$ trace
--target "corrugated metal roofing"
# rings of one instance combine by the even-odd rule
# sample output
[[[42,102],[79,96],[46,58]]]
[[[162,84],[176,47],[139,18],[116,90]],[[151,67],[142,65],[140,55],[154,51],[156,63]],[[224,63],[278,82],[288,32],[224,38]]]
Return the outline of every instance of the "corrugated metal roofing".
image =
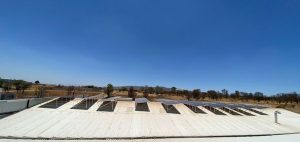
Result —
[[[195,113],[184,105],[177,102],[173,105],[181,114],[167,114],[160,102],[147,102],[150,112],[139,111],[135,111],[135,101],[122,101],[118,102],[113,112],[103,112],[97,110],[104,100],[100,100],[87,110],[82,110],[70,109],[75,105],[82,101],[82,99],[75,99],[67,103],[56,109],[41,108],[37,106],[23,111],[7,117],[0,120],[0,137],[17,137],[40,138],[130,138],[181,137],[198,137],[254,135],[267,135],[272,134],[295,133],[300,132],[300,115],[281,109],[268,108],[259,110],[269,115],[244,116],[237,116],[231,115],[218,108],[215,109],[227,115],[216,115],[201,106],[197,106],[207,113],[205,114]],[[283,113],[279,116],[279,124],[274,123],[273,113],[276,109]],[[239,109],[250,113],[254,113],[244,108]],[[222,105],[217,103],[211,103],[209,104]],[[167,100],[161,102],[171,102]],[[259,109],[251,108],[256,111]]]

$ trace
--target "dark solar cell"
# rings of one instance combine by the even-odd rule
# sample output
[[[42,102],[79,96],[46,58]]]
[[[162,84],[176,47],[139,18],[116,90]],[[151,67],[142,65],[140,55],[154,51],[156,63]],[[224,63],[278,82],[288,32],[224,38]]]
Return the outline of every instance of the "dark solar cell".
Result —
[[[240,105],[232,104],[227,104],[225,107],[232,109],[234,109],[240,107]]]
[[[189,101],[188,104],[192,106],[204,106],[205,104],[205,103],[197,101]]]
[[[191,101],[185,100],[179,100],[176,102],[180,103],[185,104],[190,104]]]
[[[232,115],[237,115],[242,116],[240,114],[232,110],[225,107],[221,107],[222,110],[226,112],[231,114]]]
[[[150,111],[147,103],[137,103],[135,107],[135,111],[145,111],[149,112]]]
[[[256,116],[252,114],[242,110],[238,108],[234,108],[233,110],[234,110],[248,116]]]
[[[244,114],[250,116],[255,116],[252,114],[247,112],[240,109],[239,108],[249,109],[254,108],[260,109],[265,108],[267,107],[263,106],[254,105],[246,104],[230,104],[219,102],[208,102],[196,101],[180,100],[178,101],[166,99],[159,99],[160,102],[165,105],[171,105],[180,103],[184,104],[191,109],[194,108],[192,111],[196,112],[196,113],[202,109],[198,110],[199,108],[196,106],[202,106],[216,114],[221,115],[227,115],[215,108],[219,108],[233,115],[239,115]],[[256,112],[259,113],[262,115],[267,115],[261,112]],[[256,111],[255,109],[254,111]]]
[[[181,103],[178,101],[171,100],[165,99],[159,99],[159,101],[163,104],[167,105],[171,105]]]
[[[249,108],[250,109],[246,109],[249,110],[258,114],[263,115],[269,115],[262,112]]]
[[[162,103],[162,105],[167,113],[180,114],[178,110],[172,105],[167,105]]]
[[[219,108],[224,107],[224,104],[216,103],[207,103],[206,106],[209,106],[215,108]]]
[[[205,112],[196,106],[192,106],[192,105],[185,104],[185,106],[186,106],[195,113],[199,113],[206,114],[206,112]]]
[[[204,106],[204,108],[205,108],[213,113],[217,115],[227,115],[218,110],[213,107],[209,106]]]
[[[85,99],[83,100],[79,103],[71,108],[72,109],[77,109],[88,110],[92,105],[98,101],[97,99]]]
[[[98,111],[104,111],[113,112],[116,106],[117,102],[115,101],[104,101],[97,110]]]
[[[67,103],[72,100],[74,99],[71,97],[61,97],[57,99],[45,104],[39,107],[42,108],[50,108],[55,109],[65,104],[66,103]]]
[[[145,98],[136,98],[135,101],[137,103],[145,103],[149,102],[149,100]]]

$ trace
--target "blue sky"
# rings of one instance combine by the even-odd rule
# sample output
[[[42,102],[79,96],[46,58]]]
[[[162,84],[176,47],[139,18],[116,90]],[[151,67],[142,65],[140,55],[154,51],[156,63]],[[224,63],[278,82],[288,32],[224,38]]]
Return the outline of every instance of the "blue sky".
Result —
[[[43,83],[86,85],[91,84],[100,86],[110,83],[117,85],[147,85],[154,86],[159,85],[168,87],[175,86],[179,88],[191,89],[198,88],[205,91],[211,89],[220,90],[225,88],[232,92],[236,90],[253,92],[260,91],[270,95],[280,92],[300,91],[300,61],[299,57],[300,49],[300,1],[294,0],[221,0],[157,1],[153,0],[107,1],[92,0],[88,1],[68,0],[0,0],[0,77],[7,78],[25,79],[30,81],[39,80]]]

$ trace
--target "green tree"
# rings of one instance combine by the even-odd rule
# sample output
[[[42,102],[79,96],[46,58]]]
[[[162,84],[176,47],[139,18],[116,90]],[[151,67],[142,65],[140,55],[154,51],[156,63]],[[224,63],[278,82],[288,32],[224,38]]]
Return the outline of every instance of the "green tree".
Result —
[[[171,87],[171,93],[174,94],[178,94],[176,93],[177,89],[176,87]]]
[[[155,93],[155,89],[152,87],[148,87],[148,90],[150,94],[154,94]]]
[[[235,91],[235,97],[233,98],[238,99],[239,99],[241,95],[239,91]]]
[[[193,98],[197,100],[201,99],[200,98],[200,96],[201,92],[200,89],[194,89],[192,93]]]
[[[183,95],[188,99],[186,100],[191,100],[191,96],[192,96],[188,90],[183,90],[182,94],[183,92]]]
[[[255,92],[254,95],[255,100],[258,102],[261,102],[259,101],[263,100],[264,96],[263,93],[259,92]]]
[[[209,98],[217,100],[218,98],[218,93],[214,90],[211,90],[207,91],[207,94]]]
[[[128,97],[132,98],[133,102],[135,99],[136,95],[133,87],[130,87],[128,93]]]
[[[161,94],[163,92],[163,88],[159,86],[156,86],[155,89],[155,93],[157,94]]]
[[[227,90],[225,89],[222,90],[222,94],[223,94],[225,98],[228,98],[229,95]]]
[[[114,90],[113,85],[109,83],[109,85],[108,83],[106,89],[106,93],[108,97],[109,98],[110,98]]]
[[[40,84],[40,83],[37,79],[35,82],[36,85]]]

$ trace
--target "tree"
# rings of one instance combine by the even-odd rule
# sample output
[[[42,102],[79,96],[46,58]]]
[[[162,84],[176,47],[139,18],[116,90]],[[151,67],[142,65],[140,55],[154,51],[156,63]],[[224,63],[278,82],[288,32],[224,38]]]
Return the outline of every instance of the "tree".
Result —
[[[22,91],[22,95],[23,95],[25,90],[31,86],[31,84],[25,81],[22,81],[20,85]]]
[[[214,90],[211,90],[207,91],[207,94],[210,99],[213,99],[217,100],[218,99],[218,95],[216,91]]]
[[[9,91],[11,88],[11,83],[7,81],[5,82],[3,82],[2,85],[4,92],[9,92]]]
[[[187,90],[183,90],[182,94],[183,92],[183,95],[188,99],[186,100],[191,100],[191,95],[189,91]]]
[[[207,93],[203,92],[201,92],[200,95],[202,100],[204,100],[207,95]]]
[[[235,93],[230,96],[234,99],[239,99],[240,97],[240,92],[239,91],[235,91]]]
[[[143,97],[148,98],[149,94],[149,91],[148,86],[145,86],[143,90]]]
[[[106,91],[106,95],[107,93],[108,98],[110,98],[112,93],[114,89],[112,84],[108,83],[110,84],[107,84]]]
[[[222,90],[222,94],[223,94],[225,98],[228,98],[229,95],[227,90],[225,89]]]
[[[21,84],[26,81],[20,80],[14,80],[13,82],[13,86],[14,85],[17,92],[18,93],[21,89]]]
[[[200,93],[201,95],[200,89],[194,89],[192,93],[193,98],[197,100],[201,99],[200,98]]]
[[[176,94],[177,88],[176,87],[172,87],[171,89],[171,93]]]
[[[36,85],[40,84],[40,83],[37,79],[35,82]]]
[[[148,87],[149,94],[154,94],[155,93],[155,89],[152,87]]]
[[[163,88],[159,86],[156,86],[155,89],[155,93],[157,94],[161,94],[163,92]]]
[[[133,102],[135,99],[136,95],[133,87],[130,87],[128,93],[128,97],[132,98]]]
[[[259,92],[255,92],[254,94],[254,98],[257,102],[261,102],[259,101],[263,100],[264,96],[263,97],[263,93]]]
[[[3,81],[0,77],[0,89],[2,87]]]

